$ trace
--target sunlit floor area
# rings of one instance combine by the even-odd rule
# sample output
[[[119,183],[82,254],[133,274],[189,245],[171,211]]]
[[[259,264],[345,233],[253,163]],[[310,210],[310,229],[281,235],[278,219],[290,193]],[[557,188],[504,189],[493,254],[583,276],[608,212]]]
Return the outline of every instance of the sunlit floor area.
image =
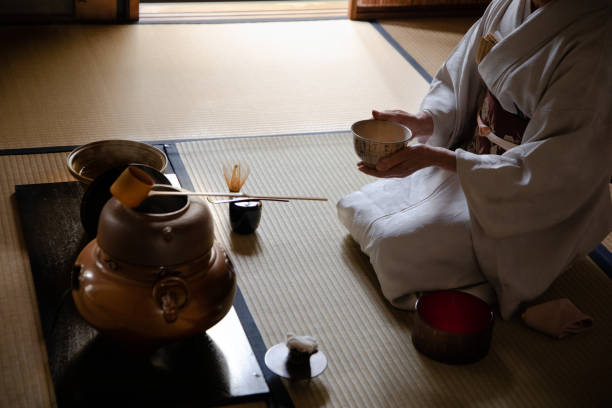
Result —
[[[163,3],[140,3],[140,23],[154,23],[169,22],[184,23],[196,21],[205,22],[226,20],[235,21],[294,19],[320,19],[347,18],[348,0],[329,0],[327,1],[277,1],[211,2]]]

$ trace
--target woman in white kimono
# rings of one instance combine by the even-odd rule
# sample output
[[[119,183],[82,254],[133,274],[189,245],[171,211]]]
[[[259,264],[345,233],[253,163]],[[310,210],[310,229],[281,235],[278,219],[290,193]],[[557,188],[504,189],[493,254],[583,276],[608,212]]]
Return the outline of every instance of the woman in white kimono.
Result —
[[[535,299],[577,258],[590,252],[612,229],[612,209],[609,186],[612,169],[612,14],[609,0],[578,2],[571,0],[493,0],[480,20],[471,28],[436,75],[417,115],[399,111],[373,112],[374,118],[397,121],[411,128],[415,137],[427,143],[412,145],[378,162],[376,170],[357,164],[362,172],[384,178],[344,197],[337,205],[339,218],[369,257],[386,298],[398,308],[411,308],[418,292],[450,288],[493,287],[503,318],[509,318],[523,302]]]

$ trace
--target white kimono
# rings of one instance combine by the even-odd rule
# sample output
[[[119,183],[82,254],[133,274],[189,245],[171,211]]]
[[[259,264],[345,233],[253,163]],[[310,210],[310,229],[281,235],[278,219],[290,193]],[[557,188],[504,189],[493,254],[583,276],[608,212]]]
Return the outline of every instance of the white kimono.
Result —
[[[503,318],[509,318],[523,302],[536,298],[577,258],[590,252],[612,229],[612,205],[610,201],[609,182],[612,175],[612,8],[607,0],[554,0],[524,18],[525,0],[496,0],[491,3],[480,20],[472,27],[438,72],[420,108],[434,116],[434,131],[427,144],[457,149],[457,174],[431,167],[403,179],[380,180],[344,197],[337,206],[340,219],[370,259],[386,298],[399,308],[413,305],[413,294],[421,291],[475,285],[486,279],[495,291]],[[457,148],[473,135],[476,112],[487,88],[507,112],[519,112],[530,119],[520,144],[501,155],[476,154]],[[506,22],[516,20],[516,27],[493,47],[480,64],[476,64],[476,52],[481,38],[497,30],[504,16]]]

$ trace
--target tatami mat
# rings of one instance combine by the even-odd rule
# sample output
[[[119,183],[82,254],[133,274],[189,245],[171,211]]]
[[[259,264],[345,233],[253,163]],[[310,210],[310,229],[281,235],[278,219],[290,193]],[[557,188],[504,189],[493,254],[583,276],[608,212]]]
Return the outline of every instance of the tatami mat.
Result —
[[[380,23],[396,42],[405,50],[432,76],[434,75],[471,26],[478,19],[475,17],[454,17],[450,18],[428,18],[397,20],[381,20]]]
[[[578,263],[555,283],[545,297],[568,297],[596,319],[594,330],[558,342],[525,328],[518,320],[496,322],[491,354],[476,366],[452,367],[434,363],[416,353],[410,342],[411,314],[390,308],[381,297],[367,261],[335,218],[335,199],[372,179],[354,170],[355,157],[345,133],[319,135],[205,141],[180,145],[186,165],[197,186],[223,188],[219,162],[226,157],[247,159],[254,170],[246,189],[283,193],[326,195],[330,202],[265,203],[262,224],[254,237],[230,235],[225,206],[216,206],[218,238],[226,245],[238,268],[240,285],[267,345],[282,341],[287,330],[316,335],[331,362],[327,371],[313,382],[287,384],[298,407],[449,406],[513,407],[518,406],[607,406],[612,365],[608,343],[612,336],[611,283],[588,259]],[[416,110],[427,84],[371,24],[346,21],[317,21],[288,23],[195,25],[85,25],[0,27],[0,112],[0,150],[78,144],[106,138],[149,140],[249,136],[346,130],[353,121],[368,116],[371,108]],[[4,322],[0,337],[0,407],[53,407],[54,401],[27,255],[12,194],[15,185],[71,180],[64,166],[65,153],[0,157],[0,318]],[[384,21],[381,25],[432,76],[470,24],[453,20]]]
[[[237,268],[239,284],[266,344],[270,346],[283,340],[287,331],[316,335],[330,362],[328,370],[313,382],[286,384],[298,407],[328,406],[332,407],[491,406],[507,407],[524,406],[600,406],[609,399],[609,373],[612,369],[612,357],[609,353],[609,339],[612,334],[612,311],[609,307],[612,282],[586,258],[559,278],[543,299],[567,297],[595,319],[595,327],[586,333],[558,341],[527,329],[517,320],[496,322],[491,352],[483,361],[471,366],[453,367],[433,362],[415,352],[410,342],[411,314],[391,308],[381,296],[367,259],[338,223],[334,205],[338,198],[372,179],[357,172],[354,167],[355,158],[348,133],[322,135],[242,138],[180,143],[181,155],[196,188],[224,189],[220,163],[226,159],[245,159],[251,165],[252,173],[244,188],[254,192],[321,195],[329,198],[330,202],[265,203],[261,225],[254,236],[239,236],[229,233],[226,204],[211,206],[216,216],[216,236],[225,245]],[[15,185],[71,180],[65,168],[65,153],[38,155],[0,156],[0,205],[0,261],[3,265],[0,277],[0,318],[5,323],[0,338],[0,400],[1,407],[45,407],[53,405],[53,394],[39,321],[32,279],[13,194]]]
[[[476,406],[499,407],[535,406],[561,407],[595,406],[609,399],[609,374],[612,370],[612,357],[608,352],[612,328],[612,311],[609,306],[612,283],[588,258],[579,262],[561,277],[543,298],[567,297],[595,319],[595,328],[585,334],[558,341],[524,327],[517,318],[510,321],[497,320],[490,354],[483,360],[470,366],[449,366],[431,361],[417,353],[410,342],[411,313],[391,308],[382,297],[368,261],[337,220],[335,204],[340,197],[372,180],[355,169],[356,158],[347,132],[321,135],[215,140],[179,144],[179,151],[196,189],[221,190],[225,188],[221,168],[225,160],[244,159],[252,169],[244,190],[259,193],[326,196],[329,202],[264,203],[261,225],[254,236],[241,236],[230,233],[226,204],[211,206],[216,216],[217,236],[228,249],[237,269],[239,284],[266,344],[270,346],[282,341],[287,332],[316,335],[329,360],[329,368],[322,376],[308,384],[287,384],[296,406],[373,407],[443,407]]]
[[[162,140],[346,130],[354,121],[369,117],[372,108],[399,108],[416,110],[428,87],[427,83],[369,22],[319,21],[237,24],[10,26],[0,27],[0,50],[4,63],[0,64],[0,111],[4,112],[0,125],[0,149],[81,144],[99,139],[118,138],[145,140]]]
[[[55,154],[16,156],[0,156],[0,244],[0,318],[3,328],[0,332],[0,399],[0,407],[23,408],[52,406],[55,401],[53,391],[39,318],[36,297],[27,253],[23,239],[17,207],[14,197],[15,185],[62,181],[72,181],[65,165],[66,154]]]

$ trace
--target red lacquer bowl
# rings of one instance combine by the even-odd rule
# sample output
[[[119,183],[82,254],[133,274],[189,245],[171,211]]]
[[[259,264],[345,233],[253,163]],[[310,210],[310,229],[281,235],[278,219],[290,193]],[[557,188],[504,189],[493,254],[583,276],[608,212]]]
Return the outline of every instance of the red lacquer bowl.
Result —
[[[419,298],[416,305],[416,311],[415,324],[412,335],[413,344],[417,350],[434,360],[449,364],[464,364],[476,362],[487,354],[490,346],[494,317],[493,313],[489,305],[478,297],[456,290],[446,290],[427,293]]]

